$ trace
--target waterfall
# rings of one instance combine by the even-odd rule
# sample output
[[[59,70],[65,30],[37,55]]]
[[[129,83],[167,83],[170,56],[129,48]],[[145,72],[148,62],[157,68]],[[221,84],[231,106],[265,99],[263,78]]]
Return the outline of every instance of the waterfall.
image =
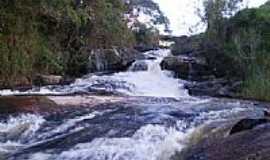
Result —
[[[99,92],[118,93],[131,96],[139,96],[162,97],[167,97],[176,98],[187,97],[189,96],[186,90],[184,89],[182,81],[178,79],[174,79],[172,73],[168,71],[163,71],[160,66],[160,64],[164,57],[168,56],[170,54],[170,50],[166,49],[160,49],[160,50],[145,52],[144,54],[147,59],[135,61],[128,71],[124,72],[117,73],[110,75],[105,75],[101,76],[90,74],[92,75],[87,75],[82,78],[76,80],[73,84],[65,86],[42,87],[41,89],[34,89],[26,92],[10,91],[6,90],[0,91],[0,95],[25,94],[39,94],[43,95],[50,94],[57,95],[73,93],[80,93]],[[97,62],[97,67],[100,69],[101,66]],[[99,57],[96,57],[99,63]]]
[[[223,99],[201,98],[190,97],[183,86],[184,82],[181,80],[173,78],[172,73],[161,69],[160,64],[164,58],[170,54],[170,50],[157,50],[144,53],[145,59],[136,61],[126,72],[122,72],[104,75],[87,75],[82,78],[78,79],[72,84],[64,86],[52,86],[35,89],[26,92],[12,91],[0,91],[1,95],[24,94],[51,94],[58,95],[70,93],[84,93],[88,94],[93,93],[97,95],[85,95],[68,96],[63,99],[63,96],[50,96],[48,98],[63,105],[60,112],[41,115],[36,113],[28,114],[21,113],[13,114],[6,118],[0,116],[0,159],[21,160],[100,160],[169,160],[178,152],[197,141],[201,136],[207,136],[207,130],[201,130],[200,127],[212,122],[217,122],[217,126],[226,123],[230,123],[237,118],[263,115],[262,109],[249,103],[245,103],[235,100],[228,101]],[[113,94],[119,94],[122,96],[106,96],[98,95],[98,92]],[[119,97],[121,100],[112,100]]]
[[[117,92],[132,96],[140,96],[163,97],[171,97],[175,98],[188,96],[187,91],[183,87],[183,83],[180,82],[182,80],[174,79],[171,73],[167,71],[163,71],[160,66],[160,64],[164,57],[170,54],[170,50],[164,50],[151,51],[144,53],[146,57],[152,57],[151,59],[139,60],[132,65],[128,71],[124,72],[116,73],[112,75],[98,76],[92,76],[86,77],[82,79],[77,80],[74,84],[71,85],[71,90],[76,91],[86,90],[90,88],[101,89],[105,90],[112,92]]]

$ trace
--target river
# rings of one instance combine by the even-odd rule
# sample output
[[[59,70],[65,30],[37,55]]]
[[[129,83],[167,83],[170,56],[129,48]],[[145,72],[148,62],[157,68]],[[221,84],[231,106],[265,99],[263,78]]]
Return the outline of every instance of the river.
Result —
[[[169,160],[175,153],[180,151],[191,143],[192,138],[196,134],[208,134],[197,132],[198,127],[211,122],[220,122],[217,124],[222,124],[240,119],[247,116],[252,117],[260,116],[264,113],[261,108],[256,108],[254,103],[237,100],[219,99],[207,97],[194,97],[190,96],[184,86],[185,81],[173,78],[173,73],[161,70],[160,64],[163,58],[171,53],[168,49],[145,52],[146,59],[135,61],[128,71],[111,74],[87,75],[70,85],[62,86],[52,86],[34,89],[26,92],[10,91],[6,90],[0,92],[1,95],[32,95],[30,94],[39,95],[48,94],[52,95],[73,94],[77,94],[86,99],[96,93],[95,98],[111,100],[92,106],[82,107],[75,109],[66,108],[63,112],[49,115],[29,114],[24,114],[14,115],[0,119],[0,159],[21,160]]]

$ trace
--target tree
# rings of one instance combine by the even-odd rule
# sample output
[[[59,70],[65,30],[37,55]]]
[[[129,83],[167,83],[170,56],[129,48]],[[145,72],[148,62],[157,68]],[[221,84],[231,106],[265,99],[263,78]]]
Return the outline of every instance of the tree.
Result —
[[[155,25],[160,25],[164,26],[164,32],[170,33],[171,31],[169,25],[170,25],[170,21],[169,20],[160,9],[159,5],[152,0],[124,0],[125,3],[127,7],[127,14],[134,18],[135,17],[137,18],[141,12],[142,13],[150,17],[151,17],[150,22],[152,26],[151,26],[148,28],[155,27]],[[135,26],[138,24],[134,24]],[[135,16],[134,14],[135,12]]]
[[[88,60],[87,53],[82,51],[100,48],[112,48],[113,46],[124,47],[128,47],[132,45],[133,37],[132,33],[128,28],[124,19],[125,7],[121,0],[22,0],[0,0],[0,86],[11,86],[22,79],[32,80],[35,74],[59,74],[80,75]]]
[[[226,29],[226,25],[225,24],[228,17],[230,17],[239,9],[240,5],[243,1],[244,0],[203,0],[203,10],[198,10],[198,14],[202,21],[203,22],[207,24],[207,35],[209,39],[217,41],[224,40],[225,36],[224,34]]]

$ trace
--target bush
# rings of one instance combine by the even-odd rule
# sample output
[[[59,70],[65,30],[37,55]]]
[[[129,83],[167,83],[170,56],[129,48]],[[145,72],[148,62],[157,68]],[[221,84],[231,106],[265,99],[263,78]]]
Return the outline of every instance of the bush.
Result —
[[[270,35],[270,30],[269,26],[270,22],[270,5],[266,4],[258,9],[247,9],[240,12],[234,17],[229,21],[232,25],[231,34],[227,40],[227,47],[225,47],[226,53],[233,59],[235,63],[240,64],[241,68],[240,71],[244,73],[243,78],[244,81],[243,88],[241,95],[245,97],[254,98],[262,100],[270,100]]]
[[[30,84],[35,74],[68,74],[71,76],[80,75],[85,73],[85,64],[88,60],[87,55],[81,53],[82,48],[88,48],[92,49],[99,48],[110,48],[113,46],[130,46],[134,43],[132,32],[128,29],[123,16],[125,12],[125,8],[121,0],[90,0],[84,1],[81,5],[80,1],[68,0],[0,0],[0,7],[0,85],[11,86],[21,79],[28,79]]]
[[[218,72],[225,74],[220,76],[226,76],[230,78],[235,77],[243,81],[242,90],[239,94],[240,96],[262,100],[270,100],[270,26],[270,2],[269,2],[259,8],[249,9],[245,9],[239,12],[234,16],[230,18],[226,18],[218,19],[217,24],[211,23],[213,25],[207,29],[204,45],[207,59],[210,65],[211,64],[213,68],[217,68]]]

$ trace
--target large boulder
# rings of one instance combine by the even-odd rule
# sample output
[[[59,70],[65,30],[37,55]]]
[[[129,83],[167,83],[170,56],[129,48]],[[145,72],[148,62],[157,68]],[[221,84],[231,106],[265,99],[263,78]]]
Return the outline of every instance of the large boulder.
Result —
[[[236,97],[234,98],[238,97],[236,93],[240,91],[240,89],[242,82],[240,81],[235,80],[217,79],[211,79],[211,80],[200,82],[193,82],[187,83],[185,84],[185,88],[188,89],[190,95],[197,96],[204,96],[223,97],[232,97],[230,98]]]
[[[201,48],[202,36],[203,35],[197,35],[189,37],[187,36],[175,37],[174,40],[175,43],[172,48],[172,54],[176,56],[181,55],[195,55],[196,53],[200,53]]]
[[[122,49],[118,49],[114,48],[116,49],[102,49],[92,50],[89,57],[88,67],[88,71],[90,72],[94,72],[113,71],[122,71],[127,69],[137,58],[141,56],[139,52],[133,49],[127,49],[129,48]]]
[[[131,71],[135,71],[133,72],[138,71],[147,71],[148,69],[148,65],[146,60],[139,60],[135,62],[134,62],[130,68],[128,69]]]
[[[218,125],[210,131],[209,131],[207,136],[200,136],[203,138],[198,141],[190,145],[179,153],[174,156],[172,160],[270,160],[270,123],[256,123],[261,120],[252,119],[254,120],[242,120],[238,122],[234,125],[231,123],[232,127],[229,125]],[[235,134],[227,134],[230,132],[230,128],[233,128],[240,123],[247,123],[246,125],[251,127],[240,129],[239,132],[235,132]]]
[[[159,49],[159,45],[158,44],[154,45],[150,44],[146,45],[148,44],[139,44],[134,47],[134,48],[140,52],[145,52],[153,50],[155,50]]]
[[[231,135],[245,131],[250,130],[256,127],[257,126],[268,123],[270,123],[270,119],[266,118],[257,119],[253,119],[245,118],[247,119],[243,119],[236,123],[232,128],[230,132],[230,136]]]
[[[174,72],[177,78],[194,81],[201,81],[209,79],[211,76],[211,71],[208,67],[206,62],[203,58],[199,58],[183,56],[169,56],[165,58],[164,59],[161,63],[161,65],[162,69],[169,70]]]

